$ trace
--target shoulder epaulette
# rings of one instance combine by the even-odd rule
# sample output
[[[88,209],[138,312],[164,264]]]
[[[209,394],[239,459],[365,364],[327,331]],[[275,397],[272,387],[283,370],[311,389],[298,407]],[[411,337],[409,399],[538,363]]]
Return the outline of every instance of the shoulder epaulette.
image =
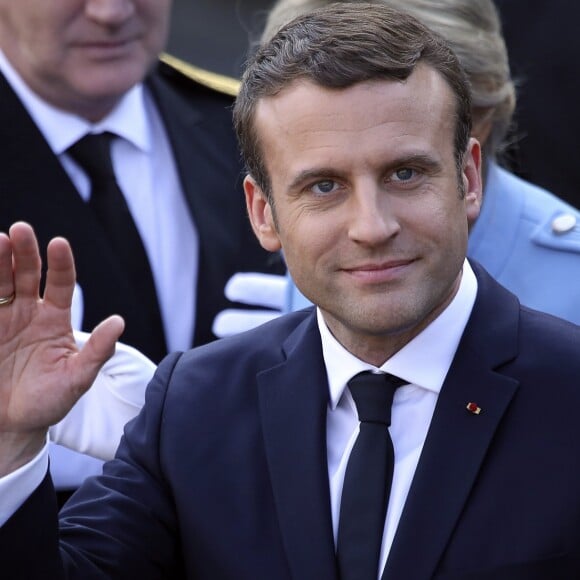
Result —
[[[566,211],[560,209],[538,226],[532,235],[532,239],[536,244],[553,249],[580,253],[580,214],[574,210]]]
[[[232,96],[237,96],[239,89],[240,81],[234,78],[202,69],[167,53],[160,54],[160,60],[169,66],[174,68],[184,75],[200,84],[217,91]]]

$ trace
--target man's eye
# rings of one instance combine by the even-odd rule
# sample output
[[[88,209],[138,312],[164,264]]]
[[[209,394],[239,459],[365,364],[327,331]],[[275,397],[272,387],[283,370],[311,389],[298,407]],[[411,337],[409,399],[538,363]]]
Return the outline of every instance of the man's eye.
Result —
[[[312,191],[317,194],[327,194],[332,192],[336,189],[337,185],[333,180],[324,180],[316,183],[311,187]]]
[[[410,168],[401,168],[396,170],[393,175],[396,181],[402,181],[400,182],[408,181],[414,177],[416,173],[414,169]]]

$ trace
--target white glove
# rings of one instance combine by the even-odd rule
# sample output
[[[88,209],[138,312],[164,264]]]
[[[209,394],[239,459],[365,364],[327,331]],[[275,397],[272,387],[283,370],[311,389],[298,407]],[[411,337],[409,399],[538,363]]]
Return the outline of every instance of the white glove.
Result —
[[[279,316],[285,311],[287,298],[288,280],[287,276],[257,273],[236,273],[228,281],[225,288],[225,295],[229,300],[263,308],[258,310],[227,309],[219,313],[214,320],[212,328],[214,334],[219,337],[225,337],[249,330]]]
[[[72,301],[71,310],[71,325],[74,330],[80,330],[82,327],[82,323],[84,312],[84,299],[82,289],[78,283],[75,284]]]

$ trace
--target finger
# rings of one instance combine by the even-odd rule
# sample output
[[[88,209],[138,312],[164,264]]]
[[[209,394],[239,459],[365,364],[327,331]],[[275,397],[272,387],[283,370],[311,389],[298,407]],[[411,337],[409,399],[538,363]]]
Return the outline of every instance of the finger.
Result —
[[[41,273],[41,259],[35,234],[31,226],[24,222],[17,222],[10,227],[9,234],[12,247],[14,290],[18,298],[38,298]]]
[[[6,298],[12,295],[14,288],[13,276],[12,257],[12,246],[9,238],[5,233],[0,233],[0,298]]]
[[[80,352],[81,358],[88,367],[99,368],[114,354],[116,342],[120,337],[124,329],[124,322],[123,318],[117,315],[113,315],[102,322],[95,328],[86,341]]]
[[[72,250],[67,240],[63,238],[58,237],[51,240],[47,248],[47,271],[46,284],[44,294],[44,300],[53,304],[61,308],[70,308],[72,301],[76,278],[76,274]]]
[[[76,356],[74,362],[78,379],[77,384],[84,385],[85,389],[92,384],[101,368],[108,359],[114,354],[116,341],[118,340],[124,329],[124,322],[121,316],[114,315],[99,324],[93,331],[86,341],[84,345]]]

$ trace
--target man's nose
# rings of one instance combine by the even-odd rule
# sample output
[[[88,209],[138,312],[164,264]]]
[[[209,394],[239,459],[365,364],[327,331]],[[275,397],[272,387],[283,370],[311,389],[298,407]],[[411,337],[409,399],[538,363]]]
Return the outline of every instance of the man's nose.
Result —
[[[116,25],[121,24],[133,15],[135,11],[135,5],[134,0],[86,0],[85,10],[87,17],[104,25]]]
[[[349,219],[349,237],[356,242],[369,245],[379,245],[397,234],[400,230],[400,225],[395,214],[393,204],[386,193],[376,185],[366,184],[358,189],[353,197],[353,203],[350,209],[352,213]]]

